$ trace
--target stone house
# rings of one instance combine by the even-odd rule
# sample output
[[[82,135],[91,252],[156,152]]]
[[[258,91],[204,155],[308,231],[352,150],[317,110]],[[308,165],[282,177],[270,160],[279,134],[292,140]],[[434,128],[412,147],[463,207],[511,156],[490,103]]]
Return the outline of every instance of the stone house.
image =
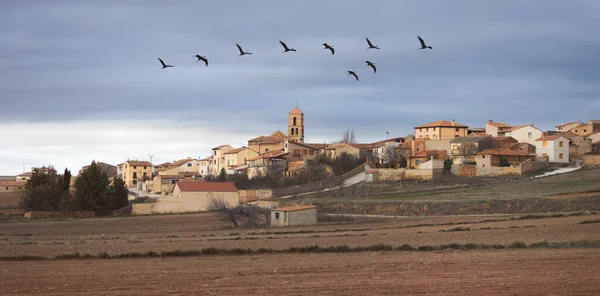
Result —
[[[296,206],[280,207],[271,209],[270,224],[272,226],[289,226],[308,225],[312,225],[317,223],[317,210],[316,206],[310,205],[294,205]]]
[[[576,134],[569,131],[563,133],[559,135],[561,135],[569,140],[569,159],[580,159],[580,156],[584,154],[592,151],[592,140],[588,137],[581,136]]]

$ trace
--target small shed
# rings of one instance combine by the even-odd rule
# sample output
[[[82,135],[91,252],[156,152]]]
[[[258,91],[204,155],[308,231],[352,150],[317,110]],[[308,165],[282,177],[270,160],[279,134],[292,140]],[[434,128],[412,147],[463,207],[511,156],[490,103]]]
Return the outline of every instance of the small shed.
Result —
[[[271,210],[271,217],[270,222],[272,226],[287,226],[308,225],[317,224],[317,215],[316,206],[312,205],[294,205],[296,206],[282,207],[275,208]]]

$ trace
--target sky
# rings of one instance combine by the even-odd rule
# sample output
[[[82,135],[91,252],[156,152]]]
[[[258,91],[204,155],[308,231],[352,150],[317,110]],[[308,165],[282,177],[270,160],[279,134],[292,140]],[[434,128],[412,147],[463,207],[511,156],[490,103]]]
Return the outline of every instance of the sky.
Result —
[[[345,128],[354,126],[358,142],[371,142],[411,133],[416,125],[443,119],[481,128],[490,119],[514,125],[532,124],[546,131],[563,122],[582,121],[600,118],[600,0],[506,0],[502,1],[456,0],[372,1],[350,0],[305,1],[139,0],[119,1],[71,0],[4,0],[0,2],[0,155],[0,175],[15,175],[34,166],[53,165],[61,172],[66,167],[75,173],[93,160],[116,164],[128,159],[151,160],[158,163],[189,157],[206,157],[217,145],[243,146],[250,138],[287,130],[287,113],[297,105],[304,112],[306,142],[339,141]],[[417,35],[422,36],[433,49],[421,50]],[[282,53],[281,39],[298,52]],[[209,67],[195,60],[196,53],[208,57]],[[253,55],[238,56],[236,42]],[[365,36],[382,49],[368,50]],[[334,46],[336,55],[322,48],[324,41]],[[365,60],[375,62],[377,74],[363,64]],[[158,57],[174,67],[161,70]],[[349,69],[357,72],[360,82],[346,74]]]

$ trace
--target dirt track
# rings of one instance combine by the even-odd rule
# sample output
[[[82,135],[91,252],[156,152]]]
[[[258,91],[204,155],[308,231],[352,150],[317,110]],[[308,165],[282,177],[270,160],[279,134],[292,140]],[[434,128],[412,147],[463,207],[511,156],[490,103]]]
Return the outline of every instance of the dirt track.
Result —
[[[4,295],[26,295],[43,293],[47,295],[398,295],[547,295],[555,294],[596,295],[600,292],[600,280],[597,276],[597,269],[600,264],[600,256],[598,249],[574,249],[570,250],[510,250],[423,252],[375,252],[344,254],[291,254],[152,259],[100,260],[45,261],[35,262],[2,262],[0,279]]]

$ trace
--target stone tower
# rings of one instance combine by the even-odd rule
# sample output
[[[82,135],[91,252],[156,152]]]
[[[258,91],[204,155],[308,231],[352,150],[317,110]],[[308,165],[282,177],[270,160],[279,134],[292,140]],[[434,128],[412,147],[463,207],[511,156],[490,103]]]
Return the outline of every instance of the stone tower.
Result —
[[[304,143],[304,115],[300,109],[297,106],[289,112],[288,119],[288,141],[295,142]]]

